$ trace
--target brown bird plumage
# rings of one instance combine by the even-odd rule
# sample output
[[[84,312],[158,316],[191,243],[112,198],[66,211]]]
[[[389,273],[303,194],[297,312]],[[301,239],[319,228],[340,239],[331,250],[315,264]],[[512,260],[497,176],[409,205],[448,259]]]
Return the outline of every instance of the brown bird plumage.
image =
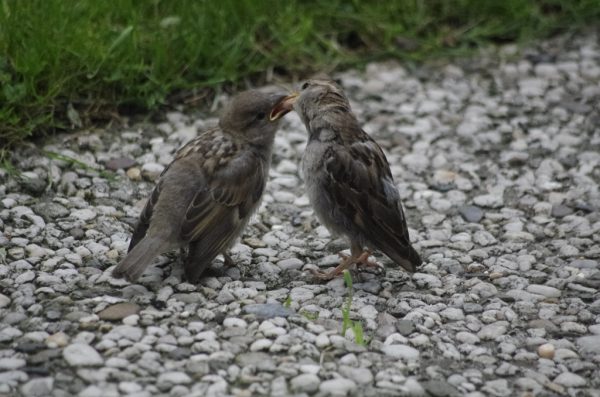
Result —
[[[174,160],[162,173],[141,215],[133,234],[127,255],[113,271],[115,277],[125,277],[131,281],[136,280],[156,256],[172,249],[188,246],[188,255],[184,262],[186,278],[194,283],[218,254],[222,252],[227,257],[226,251],[242,232],[252,214],[259,205],[268,175],[274,138],[280,118],[288,111],[274,108],[284,96],[253,90],[237,94],[226,107],[217,127],[207,130],[178,150]]]
[[[303,172],[309,198],[318,218],[333,233],[347,236],[351,244],[351,256],[342,256],[341,264],[329,273],[318,273],[321,278],[328,279],[334,277],[353,264],[371,266],[376,265],[368,260],[370,252],[366,247],[379,249],[407,271],[413,272],[421,263],[421,258],[411,245],[406,221],[397,189],[394,183],[387,160],[381,148],[360,126],[341,87],[331,80],[314,79],[305,82],[299,94],[288,97],[287,103],[294,102],[293,107],[300,116],[309,133],[309,140],[303,158]]]

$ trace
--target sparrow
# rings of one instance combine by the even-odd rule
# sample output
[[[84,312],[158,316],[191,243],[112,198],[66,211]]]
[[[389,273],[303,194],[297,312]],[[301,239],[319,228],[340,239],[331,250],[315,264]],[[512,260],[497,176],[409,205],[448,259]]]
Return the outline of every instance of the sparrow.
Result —
[[[184,261],[185,276],[191,282],[196,282],[204,271],[219,253],[224,254],[226,264],[233,264],[226,251],[241,234],[254,211],[258,208],[268,175],[274,138],[282,117],[289,111],[287,106],[276,106],[285,98],[285,94],[269,94],[255,89],[237,94],[226,106],[217,126],[205,131],[178,150],[173,160],[165,169],[159,178],[141,214],[133,232],[127,255],[112,272],[113,276],[126,278],[131,281],[136,281],[156,256],[177,248],[188,247],[188,254]]]
[[[313,272],[321,279],[332,279],[351,266],[379,266],[369,260],[372,248],[382,251],[396,263],[409,272],[414,272],[422,262],[418,253],[411,245],[406,220],[398,192],[393,179],[387,159],[381,148],[361,127],[341,87],[333,81],[326,79],[311,79],[303,84],[299,93],[294,93],[280,103],[284,111],[291,107],[298,113],[308,132],[309,138],[302,160],[302,170],[310,202],[318,218],[333,234],[346,236],[350,243],[350,256],[340,253],[341,263],[329,273],[318,271]]]

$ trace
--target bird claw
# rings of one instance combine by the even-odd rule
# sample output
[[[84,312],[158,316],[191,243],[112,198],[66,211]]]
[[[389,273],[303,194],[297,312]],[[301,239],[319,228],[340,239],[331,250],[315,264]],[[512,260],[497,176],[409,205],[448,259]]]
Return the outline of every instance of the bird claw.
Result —
[[[339,274],[342,272],[336,273],[335,269],[329,272],[316,269],[310,269],[311,274],[317,279],[323,281],[328,281],[334,278]]]
[[[357,257],[343,253],[343,252],[338,253],[339,257],[341,258],[340,263],[336,268],[328,272],[315,269],[310,270],[314,277],[320,280],[330,280],[342,274],[347,269],[352,271],[354,278],[359,274],[352,269],[350,269],[352,265],[356,265],[356,271],[360,267],[375,268],[377,274],[383,273],[385,269],[384,267],[375,261],[368,260],[371,254],[371,250],[366,250]]]
[[[223,263],[225,267],[232,267],[236,266],[236,265],[233,259],[228,253],[224,252],[223,254],[222,252],[223,258]]]

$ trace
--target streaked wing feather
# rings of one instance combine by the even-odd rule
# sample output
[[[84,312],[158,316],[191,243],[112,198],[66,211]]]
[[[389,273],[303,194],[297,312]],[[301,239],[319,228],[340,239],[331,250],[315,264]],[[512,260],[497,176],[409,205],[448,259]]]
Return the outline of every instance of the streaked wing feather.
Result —
[[[355,227],[374,244],[378,245],[380,249],[385,248],[409,252],[410,246],[407,226],[398,196],[385,187],[385,183],[392,183],[391,173],[386,159],[381,149],[367,134],[363,132],[360,140],[348,146],[341,146],[333,147],[326,152],[325,166],[330,178],[329,188],[339,206],[339,210],[349,219],[353,221]]]
[[[154,208],[157,202],[161,192],[162,182],[159,180],[158,184],[156,185],[146,203],[141,213],[138,221],[133,232],[130,244],[128,248],[128,253],[132,250],[146,234],[149,227]]]
[[[219,173],[211,180],[206,188],[198,192],[186,212],[185,219],[181,227],[182,239],[189,241],[193,241],[205,238],[207,234],[216,227],[222,224],[228,225],[233,233],[248,215],[248,211],[260,200],[264,186],[261,162],[257,159],[253,159],[247,166]]]

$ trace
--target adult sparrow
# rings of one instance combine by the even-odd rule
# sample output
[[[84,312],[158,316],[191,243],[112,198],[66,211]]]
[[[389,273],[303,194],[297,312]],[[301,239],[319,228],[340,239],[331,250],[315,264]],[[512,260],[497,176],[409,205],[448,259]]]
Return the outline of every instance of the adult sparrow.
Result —
[[[268,175],[274,138],[281,117],[289,111],[277,106],[285,96],[251,90],[237,94],[225,108],[217,126],[207,130],[178,150],[174,159],[162,173],[141,214],[132,236],[127,255],[113,271],[113,275],[136,281],[157,255],[173,249],[188,246],[188,254],[184,261],[185,275],[189,281],[195,282],[219,253],[224,254],[227,262],[231,261],[226,252],[243,230],[253,212],[258,208]]]
[[[304,83],[300,92],[290,96],[280,103],[285,110],[291,107],[299,114],[309,134],[309,140],[302,159],[302,169],[310,201],[318,218],[333,233],[347,236],[350,240],[351,256],[343,255],[339,265],[329,273],[315,272],[320,278],[330,279],[340,274],[345,269],[355,264],[359,266],[378,266],[369,260],[370,248],[379,249],[407,271],[413,272],[422,262],[420,256],[411,245],[407,226],[398,191],[394,183],[388,162],[381,148],[360,126],[341,87],[331,80],[313,79]]]

